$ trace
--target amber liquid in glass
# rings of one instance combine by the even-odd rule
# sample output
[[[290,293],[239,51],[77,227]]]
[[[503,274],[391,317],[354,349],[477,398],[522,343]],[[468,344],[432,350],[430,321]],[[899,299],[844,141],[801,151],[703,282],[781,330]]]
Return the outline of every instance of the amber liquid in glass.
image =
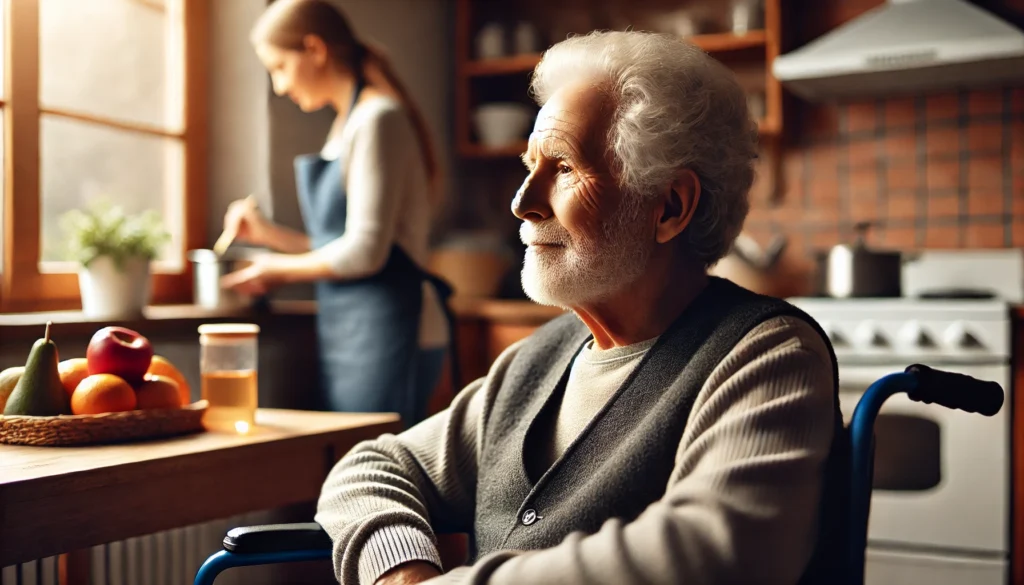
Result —
[[[204,425],[212,429],[237,432],[246,432],[254,426],[254,418],[257,405],[257,373],[254,369],[242,371],[223,371],[202,373],[201,386],[202,397],[210,403],[203,419]]]

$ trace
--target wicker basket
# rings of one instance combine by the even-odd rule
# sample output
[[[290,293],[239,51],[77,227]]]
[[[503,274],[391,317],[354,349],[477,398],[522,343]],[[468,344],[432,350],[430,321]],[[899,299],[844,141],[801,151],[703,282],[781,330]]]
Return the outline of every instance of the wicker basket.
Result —
[[[191,433],[203,431],[202,418],[207,406],[207,401],[199,401],[181,408],[137,410],[91,415],[29,416],[0,416],[0,443],[40,446],[66,446],[125,442]]]

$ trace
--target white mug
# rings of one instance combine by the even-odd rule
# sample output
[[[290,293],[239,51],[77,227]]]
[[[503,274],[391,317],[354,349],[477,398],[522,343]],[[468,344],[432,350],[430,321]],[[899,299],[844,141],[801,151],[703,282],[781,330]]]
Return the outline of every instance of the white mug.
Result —
[[[732,8],[732,33],[741,35],[763,27],[763,4],[758,0],[734,0]]]
[[[536,27],[531,23],[525,22],[519,22],[515,29],[514,35],[515,47],[516,54],[529,54],[541,51],[539,33]]]
[[[477,57],[481,59],[499,58],[505,55],[505,33],[504,29],[500,24],[494,23],[487,23],[479,32],[476,37],[476,41]]]

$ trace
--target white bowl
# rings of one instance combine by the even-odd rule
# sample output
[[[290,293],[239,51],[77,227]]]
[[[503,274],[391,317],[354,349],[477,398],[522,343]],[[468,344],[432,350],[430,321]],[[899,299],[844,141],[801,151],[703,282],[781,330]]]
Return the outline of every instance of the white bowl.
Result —
[[[498,148],[510,145],[523,140],[526,136],[533,118],[533,112],[529,107],[518,103],[492,103],[479,106],[474,113],[474,122],[482,144],[492,148]]]

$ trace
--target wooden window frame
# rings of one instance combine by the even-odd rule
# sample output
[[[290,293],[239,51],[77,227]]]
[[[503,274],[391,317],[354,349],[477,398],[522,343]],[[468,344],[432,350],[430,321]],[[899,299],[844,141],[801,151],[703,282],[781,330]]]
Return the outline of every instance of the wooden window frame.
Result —
[[[203,246],[206,224],[207,105],[209,0],[183,0],[184,100],[183,127],[179,133],[41,106],[39,96],[39,0],[1,0],[4,6],[6,34],[3,112],[4,120],[4,210],[0,236],[4,238],[2,265],[0,269],[0,312],[20,312],[62,310],[76,310],[81,307],[77,275],[72,273],[42,273],[39,266],[41,232],[40,137],[42,113],[55,114],[64,118],[100,122],[106,127],[180,138],[184,149],[182,267],[179,273],[154,273],[152,304],[184,303],[191,301],[192,279],[191,268],[184,258],[185,251]]]

